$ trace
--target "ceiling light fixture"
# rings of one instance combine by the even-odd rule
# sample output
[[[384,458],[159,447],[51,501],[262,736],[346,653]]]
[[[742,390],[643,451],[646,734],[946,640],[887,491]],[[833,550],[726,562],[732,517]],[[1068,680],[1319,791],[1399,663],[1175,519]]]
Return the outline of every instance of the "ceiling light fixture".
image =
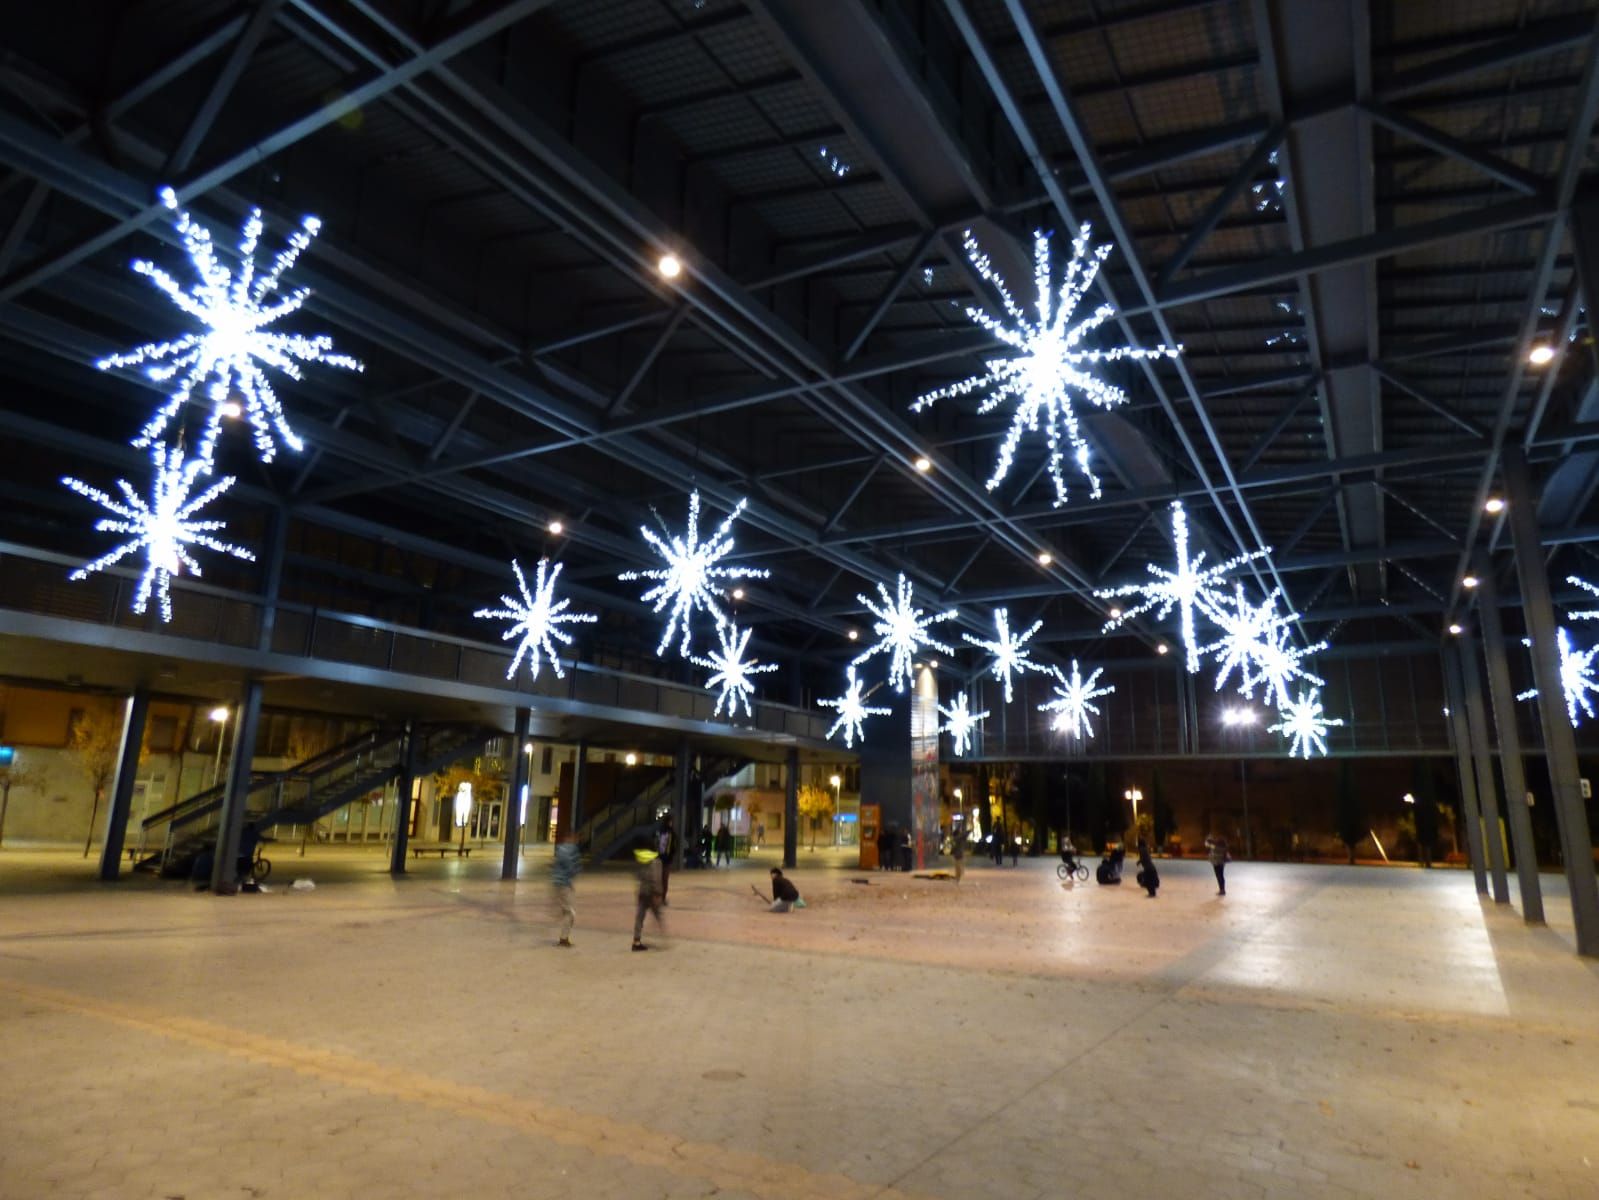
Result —
[[[930,459],[925,456],[919,456],[913,460],[913,466],[918,472],[925,473],[931,470],[932,464]]]
[[[1492,515],[1496,515],[1502,512],[1506,506],[1506,502],[1500,497],[1494,496],[1488,498],[1484,505],[1484,511]]]
[[[658,272],[665,279],[676,279],[682,274],[682,261],[675,255],[671,253],[665,253],[660,256],[657,265]]]
[[[1528,360],[1531,365],[1538,366],[1545,366],[1555,358],[1555,352],[1552,346],[1545,344],[1533,346],[1528,355]]]

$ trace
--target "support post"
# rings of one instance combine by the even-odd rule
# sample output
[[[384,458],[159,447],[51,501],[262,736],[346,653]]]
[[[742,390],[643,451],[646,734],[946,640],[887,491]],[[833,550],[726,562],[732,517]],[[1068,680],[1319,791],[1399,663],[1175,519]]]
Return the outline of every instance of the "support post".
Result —
[[[515,718],[511,790],[504,819],[504,847],[501,880],[513,880],[517,878],[520,859],[520,843],[523,809],[523,795],[529,780],[530,756],[528,752],[528,739],[530,727],[530,709],[518,705]]]
[[[1496,587],[1489,561],[1478,566],[1478,611],[1483,635],[1489,690],[1500,752],[1500,767],[1505,787],[1505,809],[1511,837],[1524,920],[1530,924],[1542,924],[1545,920],[1534,838],[1526,800],[1527,790],[1515,710],[1515,695],[1510,677]]]
[[[220,816],[212,870],[211,889],[216,894],[235,894],[238,886],[236,863],[251,782],[251,769],[260,713],[262,686],[259,680],[246,680],[235,718],[234,731],[235,738],[228,766],[227,784]]]
[[[1481,836],[1481,826],[1465,711],[1465,704],[1457,657],[1445,648],[1440,653],[1443,669],[1461,800],[1462,820],[1466,833],[1468,853],[1477,891],[1486,895],[1488,888]]]
[[[267,544],[262,559],[264,571],[261,616],[258,629],[258,649],[268,652],[272,649],[286,548],[286,539],[290,517],[287,507],[280,507],[269,520]]]
[[[693,761],[690,743],[685,737],[679,741],[674,761],[674,785],[671,822],[674,835],[671,864],[673,870],[679,870],[683,867],[684,847],[688,838],[688,807]]]
[[[787,752],[785,775],[784,827],[783,848],[783,867],[792,869],[797,865],[799,764],[799,754],[797,748],[792,748]]]
[[[1510,524],[1527,632],[1531,640],[1531,652],[1541,725],[1573,916],[1577,951],[1582,956],[1599,957],[1599,885],[1596,881],[1591,839],[1580,783],[1573,732],[1564,702],[1552,604],[1536,519],[1536,503],[1521,448],[1513,444],[1502,451]]]
[[[401,770],[396,783],[397,805],[394,834],[391,849],[390,874],[404,876],[412,809],[417,757],[417,724],[414,720],[406,722],[405,747]]]
[[[130,697],[127,703],[115,775],[102,845],[99,879],[112,883],[118,879],[127,825],[143,742],[150,697],[147,688],[139,687]]]
[[[588,781],[587,764],[589,745],[587,739],[581,739],[577,742],[574,762],[572,784],[571,813],[568,827],[573,836],[577,835],[584,818],[587,801],[587,791]]]
[[[1466,704],[1466,716],[1477,780],[1477,787],[1492,897],[1496,904],[1509,904],[1509,897],[1504,844],[1500,826],[1497,780],[1491,755],[1482,695],[1481,674],[1471,633],[1467,631],[1455,641]]]

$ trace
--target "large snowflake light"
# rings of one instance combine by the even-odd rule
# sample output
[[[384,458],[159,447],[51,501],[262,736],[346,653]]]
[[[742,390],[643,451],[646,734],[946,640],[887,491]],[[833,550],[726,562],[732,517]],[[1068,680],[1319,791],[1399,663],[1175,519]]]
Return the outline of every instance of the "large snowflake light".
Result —
[[[873,628],[879,640],[856,657],[851,665],[857,665],[880,652],[890,655],[889,683],[898,692],[909,678],[915,655],[921,647],[935,648],[947,654],[954,653],[953,648],[933,638],[929,631],[931,625],[954,618],[957,614],[954,610],[930,614],[913,604],[913,587],[904,575],[899,574],[896,595],[892,598],[881,582],[876,584],[881,607],[861,593],[856,597],[876,618]]]
[[[1268,727],[1269,731],[1280,733],[1291,740],[1290,755],[1307,759],[1312,756],[1312,750],[1322,755],[1327,753],[1325,735],[1329,728],[1344,725],[1343,720],[1325,717],[1318,688],[1302,688],[1297,699],[1291,699],[1280,708],[1281,721]]]
[[[680,631],[680,655],[691,658],[691,617],[697,608],[709,613],[718,628],[730,619],[718,603],[723,581],[745,578],[767,578],[768,570],[719,565],[735,546],[730,528],[747,503],[742,498],[711,537],[702,542],[699,536],[700,497],[697,490],[691,494],[686,532],[663,538],[645,525],[639,531],[651,549],[664,561],[664,567],[624,572],[618,576],[619,581],[656,580],[656,585],[643,593],[644,602],[653,602],[655,613],[669,612],[656,652],[659,657]]]
[[[1247,553],[1210,567],[1204,567],[1205,551],[1189,557],[1187,513],[1181,501],[1174,501],[1171,506],[1176,565],[1174,571],[1149,563],[1147,569],[1153,578],[1146,582],[1095,591],[1095,596],[1105,599],[1142,595],[1141,602],[1108,621],[1103,630],[1107,633],[1142,613],[1153,611],[1156,619],[1165,619],[1175,606],[1179,611],[1182,637],[1187,657],[1187,670],[1192,674],[1199,670],[1200,647],[1195,642],[1194,613],[1197,608],[1209,615],[1221,610],[1227,602],[1215,585],[1228,573],[1246,563],[1269,553],[1269,548]]]
[[[159,197],[176,215],[174,223],[198,280],[186,289],[164,270],[148,260],[134,261],[133,270],[147,277],[179,309],[193,319],[200,328],[168,341],[153,342],[97,361],[100,369],[141,366],[152,381],[172,385],[168,401],[144,427],[133,444],[146,447],[157,441],[200,385],[205,384],[210,410],[200,444],[200,458],[208,463],[224,415],[238,415],[240,398],[262,461],[273,459],[278,441],[298,452],[304,444],[292,430],[263,368],[270,368],[299,381],[301,363],[317,363],[358,372],[364,369],[358,359],[333,351],[332,338],[271,331],[268,327],[301,308],[311,291],[303,287],[274,300],[280,282],[319,231],[320,221],[308,215],[265,271],[257,275],[255,256],[263,226],[261,210],[252,210],[241,227],[237,272],[220,262],[208,232],[179,207],[175,192],[165,187]]]
[[[184,547],[200,546],[252,562],[254,555],[244,548],[217,540],[212,534],[225,528],[224,521],[197,519],[198,512],[236,482],[232,475],[222,478],[196,496],[190,496],[198,475],[208,467],[202,459],[185,460],[182,451],[161,445],[153,450],[155,473],[152,497],[147,503],[126,480],[119,479],[120,500],[73,477],[63,477],[63,484],[111,513],[95,522],[96,531],[125,534],[129,539],[97,559],[72,572],[69,578],[78,582],[142,549],[145,555],[145,568],[134,596],[133,611],[143,615],[153,594],[157,597],[162,621],[171,621],[170,579],[186,567],[196,578],[202,574],[199,564]]]
[[[1578,576],[1573,575],[1567,577],[1567,582],[1586,591],[1599,598],[1599,586],[1592,583]],[[1575,620],[1594,620],[1599,619],[1599,610],[1584,610],[1570,612],[1570,617]]]
[[[707,683],[707,689],[720,689],[713,716],[721,716],[725,705],[729,718],[735,717],[741,704],[746,716],[753,716],[751,701],[754,691],[750,676],[778,670],[777,664],[761,664],[744,658],[751,633],[750,629],[741,631],[730,620],[718,628],[719,651],[706,657],[694,656],[691,661],[713,672]]]
[[[964,640],[988,651],[994,658],[989,670],[995,679],[1003,682],[1006,703],[1013,702],[1013,674],[1022,671],[1048,672],[1048,668],[1027,657],[1026,644],[1042,625],[1042,620],[1036,621],[1024,632],[1015,635],[1010,629],[1007,608],[998,608],[993,614],[996,631],[995,639],[984,640],[967,633],[961,634]]]
[[[846,747],[852,748],[855,738],[864,738],[863,723],[868,715],[890,715],[891,708],[867,706],[862,695],[863,682],[857,677],[855,666],[852,662],[846,669],[847,688],[845,692],[837,698],[819,700],[818,705],[835,709],[840,715],[824,736],[830,741],[842,728]]]
[[[937,711],[945,719],[938,732],[948,733],[951,737],[954,750],[957,755],[965,755],[970,748],[972,735],[977,723],[990,715],[989,710],[973,713],[970,709],[968,696],[965,691],[960,691],[951,707],[938,706]]]
[[[1091,373],[1094,366],[1108,361],[1178,356],[1182,347],[1087,349],[1083,341],[1117,311],[1107,302],[1074,324],[1077,309],[1110,252],[1111,245],[1090,246],[1090,225],[1084,222],[1072,246],[1072,255],[1057,292],[1051,261],[1051,236],[1041,230],[1034,235],[1035,320],[1016,304],[1002,279],[969,230],[965,235],[965,252],[981,277],[996,289],[1006,313],[1000,317],[975,306],[966,308],[967,316],[1015,353],[987,360],[985,372],[920,396],[911,407],[918,413],[942,399],[987,393],[977,410],[982,415],[1013,401],[1010,424],[986,487],[992,491],[1007,475],[1023,435],[1044,429],[1056,507],[1067,502],[1063,441],[1096,500],[1101,495],[1100,481],[1089,466],[1090,450],[1072,403],[1074,392],[1102,410],[1128,402],[1124,391]]]
[[[565,678],[554,642],[569,646],[573,639],[561,626],[572,623],[595,623],[598,619],[595,614],[569,611],[570,599],[554,600],[554,588],[563,565],[542,558],[537,566],[534,588],[531,593],[518,562],[513,559],[512,565],[521,599],[506,594],[501,597],[502,609],[478,609],[473,616],[484,619],[503,619],[513,622],[502,634],[503,641],[519,640],[517,651],[506,673],[506,679],[513,679],[525,656],[533,679],[538,679],[543,658],[547,658],[557,677]]]
[[[1580,724],[1579,710],[1590,720],[1597,714],[1589,698],[1590,693],[1599,693],[1599,684],[1594,677],[1594,659],[1599,656],[1599,645],[1587,650],[1582,650],[1574,644],[1567,629],[1563,626],[1556,629],[1560,679],[1569,719],[1574,727]],[[1538,694],[1537,689],[1533,688],[1517,695],[1518,700],[1534,699]]]
[[[1100,715],[1100,708],[1092,702],[1097,698],[1114,693],[1114,686],[1096,687],[1103,668],[1096,668],[1086,680],[1081,677],[1078,662],[1074,659],[1071,664],[1071,673],[1069,678],[1057,668],[1053,672],[1055,677],[1054,698],[1039,705],[1037,709],[1055,713],[1050,725],[1055,731],[1078,739],[1094,737],[1094,732],[1090,718]]]
[[[1299,614],[1283,610],[1278,603],[1280,589],[1274,589],[1259,606],[1248,601],[1242,585],[1235,584],[1233,597],[1225,598],[1206,610],[1206,616],[1223,632],[1220,640],[1199,649],[1199,653],[1217,655],[1216,691],[1220,691],[1234,670],[1239,673],[1238,692],[1251,699],[1257,686],[1263,685],[1267,701],[1285,707],[1290,701],[1289,684],[1296,679],[1319,687],[1323,681],[1300,666],[1305,658],[1328,647],[1325,641],[1303,648],[1293,645],[1290,631]]]

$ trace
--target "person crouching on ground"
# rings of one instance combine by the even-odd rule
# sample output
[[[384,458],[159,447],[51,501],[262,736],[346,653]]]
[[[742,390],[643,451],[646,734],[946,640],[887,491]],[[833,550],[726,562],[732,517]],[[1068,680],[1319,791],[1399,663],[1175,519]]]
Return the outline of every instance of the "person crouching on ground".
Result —
[[[1138,884],[1145,888],[1150,898],[1155,898],[1160,884],[1158,872],[1152,858],[1151,848],[1147,840],[1140,837],[1137,845],[1139,870],[1136,877]]]
[[[553,888],[553,898],[560,922],[558,946],[571,947],[570,937],[575,921],[575,879],[581,867],[579,846],[577,836],[572,833],[562,835],[555,849],[551,877]]]
[[[776,913],[787,913],[797,904],[803,905],[799,891],[792,881],[785,877],[779,868],[773,867],[770,872],[771,876],[772,897],[769,911]]]
[[[665,933],[661,912],[663,881],[661,856],[653,849],[642,848],[634,852],[639,865],[638,876],[637,903],[632,946],[633,951],[643,951],[649,948],[642,940],[643,927],[646,914],[653,914],[657,933]]]

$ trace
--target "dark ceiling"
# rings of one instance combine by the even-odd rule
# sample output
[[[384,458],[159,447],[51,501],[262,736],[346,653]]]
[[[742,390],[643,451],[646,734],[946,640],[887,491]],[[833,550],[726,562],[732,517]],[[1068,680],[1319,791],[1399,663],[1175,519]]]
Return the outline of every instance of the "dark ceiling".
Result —
[[[325,224],[295,275],[316,292],[296,323],[365,360],[364,375],[315,368],[278,391],[308,451],[259,466],[240,433],[219,454],[241,483],[218,507],[237,540],[258,543],[287,514],[283,597],[462,634],[508,584],[506,559],[558,552],[583,604],[603,611],[589,653],[622,666],[651,659],[658,627],[616,572],[649,564],[636,528],[659,514],[676,527],[696,486],[715,520],[742,496],[740,559],[773,571],[741,604],[766,656],[836,666],[863,614],[855,594],[901,570],[979,630],[1000,602],[1063,652],[1147,657],[1155,626],[1101,641],[1102,604],[1087,594],[1170,554],[1166,502],[1180,496],[1213,555],[1272,546],[1260,578],[1283,585],[1310,641],[1432,643],[1455,608],[1469,551],[1503,540],[1483,511],[1503,445],[1524,446],[1545,489],[1539,515],[1551,553],[1578,562],[1595,536],[1595,357],[1582,306],[1583,248],[1598,254],[1587,186],[1599,85],[1595,4],[1554,0],[516,0],[512,2],[62,0],[8,11],[0,94],[0,345],[6,446],[0,538],[87,557],[104,549],[84,503],[56,482],[68,470],[102,486],[144,460],[128,443],[160,397],[134,374],[94,372],[95,358],[172,332],[172,312],[127,265],[142,256],[182,265],[155,189],[169,182],[224,245],[251,204],[264,208],[273,245],[308,211]],[[1106,491],[1098,502],[1070,475],[1071,502],[1056,508],[1041,438],[1025,439],[1008,479],[985,491],[1006,417],[954,399],[913,415],[916,396],[978,370],[995,343],[962,314],[974,297],[992,302],[960,248],[970,228],[1025,303],[1033,231],[1053,231],[1061,258],[1081,221],[1114,246],[1101,293],[1120,307],[1106,340],[1185,346],[1181,359],[1107,366],[1131,404],[1084,420]],[[206,578],[244,590],[261,586],[255,569],[212,557]],[[1562,347],[1549,367],[1524,365],[1535,342]],[[669,249],[687,268],[676,282],[654,269]]]

